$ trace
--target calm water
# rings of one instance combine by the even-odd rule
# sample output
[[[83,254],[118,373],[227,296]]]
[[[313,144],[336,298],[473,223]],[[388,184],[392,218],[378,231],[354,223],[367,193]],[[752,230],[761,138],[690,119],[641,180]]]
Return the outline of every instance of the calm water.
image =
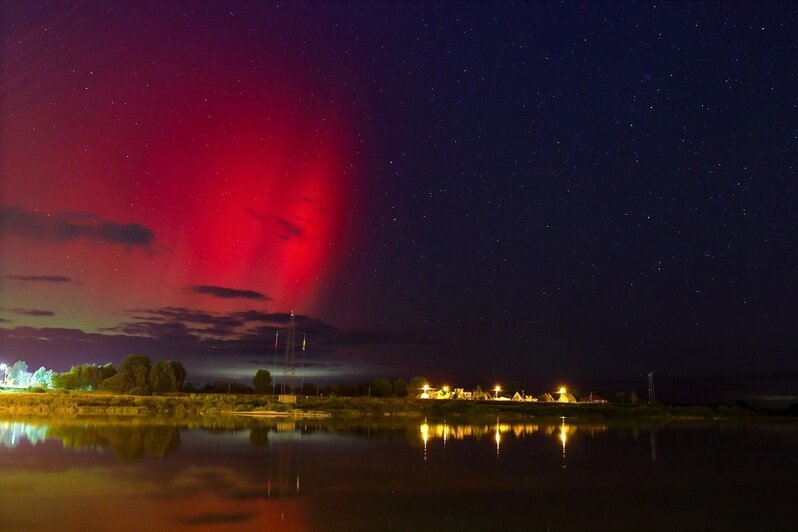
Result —
[[[567,422],[533,423],[486,422],[479,424],[437,423],[418,420],[379,423],[310,421],[263,422],[223,419],[190,425],[155,421],[143,424],[110,420],[0,420],[0,528],[7,530],[576,530],[591,529],[618,530],[798,530],[798,425],[723,427],[715,425],[672,426],[590,425]]]

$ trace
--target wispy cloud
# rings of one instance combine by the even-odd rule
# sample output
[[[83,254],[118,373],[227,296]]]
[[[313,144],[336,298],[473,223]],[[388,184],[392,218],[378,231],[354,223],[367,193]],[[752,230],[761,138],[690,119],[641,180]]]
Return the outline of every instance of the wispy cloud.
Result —
[[[284,240],[289,240],[295,238],[303,237],[304,231],[300,226],[286,219],[277,217],[276,221],[278,225],[278,236]]]
[[[5,279],[22,282],[43,283],[67,283],[72,282],[72,278],[58,275],[6,275]]]
[[[0,312],[7,312],[16,314],[29,316],[36,317],[45,317],[54,316],[55,312],[48,310],[33,309],[15,308],[8,308],[0,307]]]
[[[155,240],[155,233],[150,229],[137,223],[122,223],[103,219],[90,213],[63,213],[51,215],[27,210],[18,206],[0,205],[0,232],[36,239],[59,241],[69,241],[82,238],[104,243],[146,247]]]
[[[242,299],[265,300],[270,300],[271,298],[262,293],[251,290],[245,290],[209,285],[199,285],[197,286],[192,286],[187,288],[188,291],[199,294],[210,295],[217,298],[232,299],[238,298]]]
[[[266,225],[274,230],[279,238],[283,240],[290,240],[296,238],[301,238],[304,234],[304,229],[296,223],[281,217],[268,217],[260,214],[253,209],[247,207],[246,212],[260,222]]]

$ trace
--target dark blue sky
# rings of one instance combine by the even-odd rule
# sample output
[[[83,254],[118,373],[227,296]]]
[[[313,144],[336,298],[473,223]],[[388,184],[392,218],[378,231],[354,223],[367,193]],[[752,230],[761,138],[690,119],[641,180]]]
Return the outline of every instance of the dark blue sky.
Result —
[[[87,3],[77,6],[11,2],[3,6],[4,35],[2,224],[3,346],[17,356],[63,366],[76,363],[85,334],[92,338],[89,358],[118,360],[133,347],[156,358],[178,352],[198,377],[247,375],[261,363],[261,350],[290,309],[313,318],[315,379],[347,380],[377,374],[482,382],[633,377],[651,370],[674,376],[796,372],[796,151],[798,115],[796,4],[756,2],[712,4],[443,2],[363,3]],[[40,214],[71,225],[68,238],[37,218]],[[42,282],[69,288],[68,294],[24,289]],[[69,336],[61,354],[41,338]],[[68,282],[21,280],[25,276],[67,276]],[[240,317],[253,310],[264,313],[254,323]],[[25,314],[29,309],[51,310],[51,316]]]

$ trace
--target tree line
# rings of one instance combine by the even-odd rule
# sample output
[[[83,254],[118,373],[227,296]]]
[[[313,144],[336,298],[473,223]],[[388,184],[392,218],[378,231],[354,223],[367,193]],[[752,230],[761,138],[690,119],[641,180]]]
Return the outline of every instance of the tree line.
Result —
[[[180,391],[185,382],[186,372],[182,363],[178,361],[168,360],[157,361],[153,364],[150,358],[142,355],[130,354],[123,359],[117,369],[111,363],[103,365],[85,364],[74,366],[67,372],[53,374],[51,387],[70,390],[83,390],[87,391],[98,390],[114,393],[136,395],[148,395],[152,393],[166,393]]]

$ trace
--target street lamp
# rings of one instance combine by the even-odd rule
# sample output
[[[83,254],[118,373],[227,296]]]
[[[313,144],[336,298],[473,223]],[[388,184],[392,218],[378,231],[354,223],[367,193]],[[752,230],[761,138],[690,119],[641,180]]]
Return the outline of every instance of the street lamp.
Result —
[[[501,387],[498,385],[496,385],[494,390],[495,392],[495,399],[498,399],[498,394],[501,390]]]

